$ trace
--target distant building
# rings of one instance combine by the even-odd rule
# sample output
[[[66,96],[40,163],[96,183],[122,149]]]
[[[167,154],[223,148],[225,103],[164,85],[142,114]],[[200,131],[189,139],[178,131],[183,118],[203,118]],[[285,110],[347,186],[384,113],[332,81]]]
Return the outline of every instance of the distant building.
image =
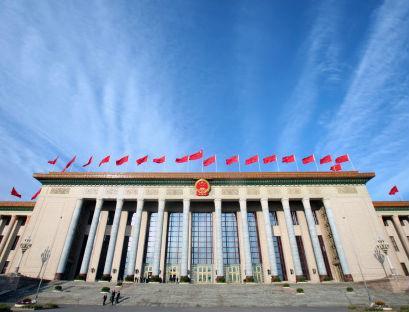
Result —
[[[124,280],[179,281],[190,280],[194,283],[213,283],[224,280],[229,283],[255,282],[268,283],[281,280],[291,282],[308,280],[314,283],[331,279],[337,281],[361,281],[363,276],[368,280],[383,278],[386,274],[408,275],[409,261],[409,202],[373,202],[365,185],[375,174],[352,172],[284,172],[156,173],[50,173],[33,175],[43,186],[37,202],[0,202],[0,270],[3,274],[15,272],[18,266],[21,274],[37,278],[42,268],[46,279]],[[388,244],[388,259],[382,258],[383,253],[375,252],[381,238]],[[21,258],[20,243],[29,238],[32,245]],[[41,253],[48,247],[51,251],[49,261],[42,267]]]

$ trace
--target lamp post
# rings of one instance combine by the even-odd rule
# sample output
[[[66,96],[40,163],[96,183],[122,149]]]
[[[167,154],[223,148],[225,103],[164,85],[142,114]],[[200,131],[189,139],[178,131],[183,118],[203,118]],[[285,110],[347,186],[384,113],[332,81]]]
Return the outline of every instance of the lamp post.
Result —
[[[19,274],[19,270],[21,263],[23,257],[25,252],[32,246],[31,242],[31,238],[26,238],[20,245],[20,247],[22,251],[21,255],[19,259],[18,264],[15,270],[15,274],[17,275]]]
[[[386,277],[387,277],[387,273],[385,269],[384,263],[385,259],[385,256],[381,249],[380,249],[378,245],[377,244],[374,250],[374,256],[380,263],[384,271]]]
[[[47,247],[41,254],[41,258],[42,264],[40,269],[40,273],[41,275],[41,271],[44,265],[48,260],[50,256],[51,251],[49,247]],[[41,276],[37,290],[35,298],[35,302],[37,302],[39,292],[42,282],[45,271],[45,269],[43,273]]]
[[[393,276],[397,274],[396,273],[395,269],[392,264],[389,258],[388,253],[389,245],[384,239],[380,238],[378,240],[378,245],[377,243],[376,248],[379,248],[381,252],[382,251],[385,256],[388,263],[390,267],[391,273]]]

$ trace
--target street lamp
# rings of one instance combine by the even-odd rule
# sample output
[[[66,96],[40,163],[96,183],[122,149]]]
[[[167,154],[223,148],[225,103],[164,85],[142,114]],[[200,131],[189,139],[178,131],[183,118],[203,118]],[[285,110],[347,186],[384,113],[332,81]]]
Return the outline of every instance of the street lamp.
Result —
[[[387,273],[385,269],[384,263],[385,259],[385,255],[382,251],[378,245],[377,245],[374,250],[374,256],[382,266],[383,269],[386,277],[387,277]]]
[[[41,275],[35,298],[35,302],[37,302],[38,298],[38,296],[43,279],[45,273],[45,269],[42,275],[41,274],[41,272],[45,263],[47,262],[50,257],[51,251],[49,247],[47,246],[45,250],[41,253],[41,258],[42,264],[40,270],[39,276]]]
[[[395,269],[392,264],[389,258],[388,254],[389,244],[383,239],[379,238],[378,240],[378,244],[375,246],[381,250],[385,256],[388,263],[389,264],[392,275],[396,275],[396,273]]]
[[[15,274],[18,275],[19,270],[21,263],[23,257],[25,252],[32,246],[31,242],[31,238],[26,238],[20,245],[20,247],[22,251],[21,255],[19,259],[18,264],[15,270]]]

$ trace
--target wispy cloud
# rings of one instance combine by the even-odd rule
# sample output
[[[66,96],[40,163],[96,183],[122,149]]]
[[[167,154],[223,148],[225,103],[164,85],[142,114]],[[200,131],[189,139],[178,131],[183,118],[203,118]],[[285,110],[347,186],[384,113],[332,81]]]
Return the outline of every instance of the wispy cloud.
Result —
[[[361,170],[375,170],[380,178],[378,183],[373,184],[373,196],[383,198],[392,184],[400,184],[402,189],[409,193],[409,179],[403,178],[409,174],[409,156],[407,152],[409,144],[409,98],[407,94],[409,87],[409,78],[407,69],[409,65],[409,3],[405,1],[385,1],[377,11],[357,69],[354,73],[346,95],[338,110],[329,123],[327,133],[322,150],[330,150],[340,152],[349,151]],[[316,146],[319,151],[321,146]]]

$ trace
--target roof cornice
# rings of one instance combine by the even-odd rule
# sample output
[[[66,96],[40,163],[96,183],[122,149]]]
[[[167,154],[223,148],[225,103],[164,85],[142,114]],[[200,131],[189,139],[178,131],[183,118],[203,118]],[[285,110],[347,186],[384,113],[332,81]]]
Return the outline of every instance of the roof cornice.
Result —
[[[356,171],[346,171],[344,172],[203,172],[205,173],[197,172],[186,173],[164,172],[147,173],[135,172],[127,173],[105,172],[65,172],[35,173],[33,176],[44,185],[149,185],[190,185],[198,179],[203,178],[209,180],[214,185],[301,185],[305,184],[309,185],[324,184],[364,184],[374,177],[376,173],[360,173]]]
[[[0,211],[32,211],[35,205],[35,202],[33,201],[0,201]]]
[[[373,203],[375,210],[380,211],[409,211],[409,201],[374,201]]]

